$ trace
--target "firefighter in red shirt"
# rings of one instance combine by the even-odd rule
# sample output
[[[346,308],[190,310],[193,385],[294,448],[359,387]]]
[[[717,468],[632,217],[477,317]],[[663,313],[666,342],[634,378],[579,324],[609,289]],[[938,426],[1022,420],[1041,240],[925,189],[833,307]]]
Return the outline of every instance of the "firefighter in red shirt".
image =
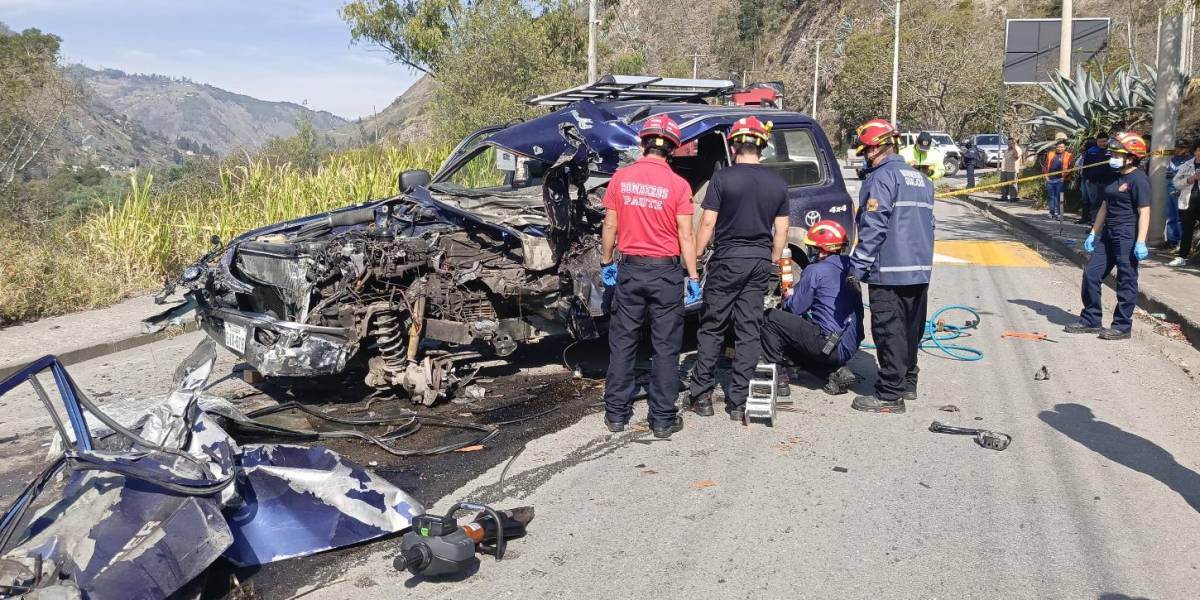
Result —
[[[665,158],[682,143],[680,129],[668,116],[659,114],[646,119],[639,134],[644,157],[613,174],[603,199],[606,210],[602,240],[602,278],[606,286],[615,288],[608,330],[610,353],[605,389],[605,421],[610,432],[622,431],[631,418],[634,391],[634,364],[643,324],[649,320],[653,353],[649,387],[649,425],[655,437],[667,438],[682,428],[682,419],[677,413],[676,402],[680,387],[679,356],[682,343],[685,292],[689,303],[699,301],[701,293],[695,257],[692,227],[693,208],[689,183],[672,171]],[[614,259],[614,244],[620,252],[619,268]]]

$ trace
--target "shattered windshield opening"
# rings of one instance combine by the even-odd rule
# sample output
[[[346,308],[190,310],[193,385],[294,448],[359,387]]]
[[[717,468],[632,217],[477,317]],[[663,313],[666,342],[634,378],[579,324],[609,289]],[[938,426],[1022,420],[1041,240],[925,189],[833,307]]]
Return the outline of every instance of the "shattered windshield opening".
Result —
[[[469,159],[463,162],[432,185],[431,189],[448,193],[476,192],[489,193],[499,193],[537,187],[542,184],[546,163],[525,157],[505,149],[490,145],[485,145],[473,151]]]

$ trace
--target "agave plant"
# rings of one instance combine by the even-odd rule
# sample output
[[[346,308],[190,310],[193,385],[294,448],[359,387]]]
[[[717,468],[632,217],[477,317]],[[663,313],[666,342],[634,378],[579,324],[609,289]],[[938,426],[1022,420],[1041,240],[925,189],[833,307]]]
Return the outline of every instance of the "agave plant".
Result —
[[[1074,78],[1070,79],[1058,72],[1053,73],[1051,82],[1040,85],[1054,101],[1058,108],[1052,109],[1030,102],[1018,103],[1034,109],[1034,115],[1025,122],[1029,125],[1046,127],[1063,133],[1069,138],[1079,142],[1116,128],[1135,128],[1149,118],[1155,101],[1157,72],[1148,66],[1128,68],[1123,66],[1110,74],[1095,74],[1078,67]],[[1054,142],[1049,140],[1034,144],[1034,149],[1040,151]]]

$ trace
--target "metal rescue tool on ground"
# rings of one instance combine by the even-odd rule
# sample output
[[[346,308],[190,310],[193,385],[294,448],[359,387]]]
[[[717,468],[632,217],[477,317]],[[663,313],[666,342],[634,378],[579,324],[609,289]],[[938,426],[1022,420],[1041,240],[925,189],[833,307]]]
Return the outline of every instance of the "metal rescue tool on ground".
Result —
[[[443,516],[425,514],[414,518],[411,531],[403,535],[400,554],[395,557],[392,565],[398,570],[407,570],[415,575],[434,577],[460,573],[478,562],[476,551],[495,555],[497,562],[503,558],[507,541],[524,536],[526,526],[534,516],[533,507],[522,507],[505,511],[497,511],[484,505],[459,501]],[[460,526],[453,515],[461,509],[478,510],[479,514],[470,523]]]
[[[949,426],[934,420],[929,427],[930,432],[963,435],[971,435],[975,436],[975,441],[982,447],[999,451],[1005,450],[1011,442],[1011,436],[1007,434],[987,430]]]

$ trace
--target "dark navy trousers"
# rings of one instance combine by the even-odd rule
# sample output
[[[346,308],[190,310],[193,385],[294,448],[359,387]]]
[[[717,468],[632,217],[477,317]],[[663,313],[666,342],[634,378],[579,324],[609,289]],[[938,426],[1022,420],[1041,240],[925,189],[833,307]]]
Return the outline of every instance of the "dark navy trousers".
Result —
[[[761,350],[760,337],[764,300],[771,276],[771,261],[766,258],[721,258],[710,260],[706,268],[706,279],[704,289],[704,307],[697,335],[698,348],[696,362],[691,373],[690,396],[695,398],[712,391],[717,383],[717,363],[724,347],[727,332],[732,328],[734,340],[734,353],[730,387],[725,399],[726,409],[743,409],[748,395],[749,381],[753,375]]]
[[[643,325],[649,321],[652,352],[650,381],[648,386],[649,404],[649,423],[652,428],[664,428],[673,424],[677,413],[676,403],[680,388],[679,357],[682,343],[684,314],[683,294],[685,277],[683,268],[679,264],[661,265],[646,265],[622,263],[619,268],[609,323],[609,362],[605,386],[605,407],[607,421],[625,423],[631,419],[633,397],[636,389],[634,368]]]
[[[1097,246],[1084,270],[1081,295],[1084,307],[1080,316],[1081,323],[1090,327],[1102,326],[1101,288],[1103,280],[1116,268],[1117,272],[1117,305],[1113,313],[1111,328],[1124,333],[1132,328],[1132,317],[1136,303],[1138,288],[1138,262],[1133,253],[1137,233],[1131,228],[1117,233],[1105,227]]]

